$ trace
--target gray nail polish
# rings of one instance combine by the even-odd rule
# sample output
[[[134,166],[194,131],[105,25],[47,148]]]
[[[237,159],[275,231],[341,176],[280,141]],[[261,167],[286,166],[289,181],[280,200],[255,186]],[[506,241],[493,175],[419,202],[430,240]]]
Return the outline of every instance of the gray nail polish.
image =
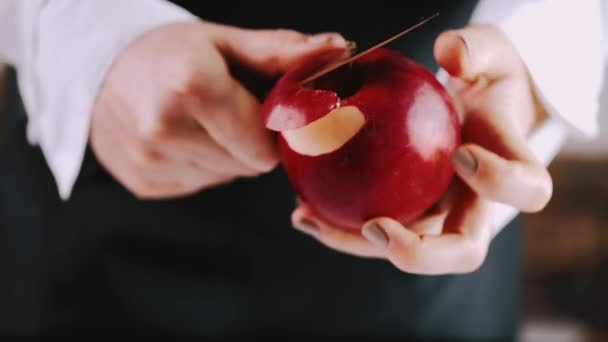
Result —
[[[369,241],[376,246],[382,248],[387,248],[389,240],[388,237],[380,225],[374,222],[370,222],[363,227],[362,231],[362,235]]]
[[[463,148],[457,150],[453,156],[452,160],[456,168],[466,175],[470,176],[474,175],[477,170],[478,165],[476,160],[470,152]]]
[[[316,223],[311,220],[305,218],[294,224],[294,228],[306,234],[317,238],[320,230]]]

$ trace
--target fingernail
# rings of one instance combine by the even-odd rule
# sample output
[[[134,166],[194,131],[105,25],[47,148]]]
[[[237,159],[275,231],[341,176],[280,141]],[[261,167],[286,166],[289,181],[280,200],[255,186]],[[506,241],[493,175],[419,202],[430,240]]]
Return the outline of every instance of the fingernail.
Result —
[[[362,235],[369,241],[376,246],[380,248],[386,248],[389,242],[388,237],[385,232],[380,225],[374,222],[369,222],[363,227],[362,231]]]
[[[462,148],[457,150],[452,159],[453,163],[458,170],[466,175],[470,176],[474,175],[477,170],[478,165],[476,160],[473,156],[468,150]]]
[[[342,37],[336,33],[322,33],[315,35],[311,36],[308,42],[313,45],[330,44],[336,46],[342,46],[346,47],[349,43]]]
[[[314,221],[304,218],[294,224],[294,228],[306,234],[314,237],[318,237],[320,229]]]

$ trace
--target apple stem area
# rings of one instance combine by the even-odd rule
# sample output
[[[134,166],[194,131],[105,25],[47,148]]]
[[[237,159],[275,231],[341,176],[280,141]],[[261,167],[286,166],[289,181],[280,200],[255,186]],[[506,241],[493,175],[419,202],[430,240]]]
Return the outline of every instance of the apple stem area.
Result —
[[[345,99],[357,93],[363,86],[365,79],[365,75],[360,66],[353,66],[353,64],[348,64],[330,72],[322,76],[315,80],[311,81],[309,86],[314,89],[321,90],[326,90],[335,92],[340,99]]]
[[[349,141],[361,130],[365,123],[365,115],[355,106],[347,106],[341,107],[339,102],[337,108],[329,112],[325,115],[303,127],[295,129],[282,131],[281,133],[292,150],[300,154],[308,156],[318,156],[336,151]],[[349,98],[358,92],[363,86],[365,79],[365,74],[361,67],[349,63],[311,82],[307,86],[316,90],[322,90],[334,92],[341,100]]]

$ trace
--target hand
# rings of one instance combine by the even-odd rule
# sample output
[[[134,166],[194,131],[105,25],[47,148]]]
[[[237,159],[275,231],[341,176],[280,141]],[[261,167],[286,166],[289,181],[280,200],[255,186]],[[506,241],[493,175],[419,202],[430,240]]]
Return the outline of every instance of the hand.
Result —
[[[258,112],[260,105],[255,97],[231,75],[230,62],[265,76],[276,76],[310,54],[332,51],[346,50],[347,42],[336,33],[311,36],[288,30],[248,30],[205,22],[189,22],[167,25],[147,33],[119,55],[107,76],[98,96],[94,110],[90,139],[93,150],[102,165],[121,183],[138,198],[151,199],[182,196],[241,177],[252,177],[271,170],[278,164],[278,158],[272,135],[263,125]]]
[[[524,212],[537,212],[546,205],[552,194],[551,178],[544,166],[537,160],[527,144],[527,137],[546,117],[546,113],[537,101],[527,71],[516,50],[497,27],[483,25],[445,32],[438,37],[435,46],[435,56],[438,62],[451,76],[448,84],[460,109],[463,128],[463,143],[452,158],[458,176],[438,205],[406,228],[390,218],[382,217],[372,219],[362,227],[362,234],[354,234],[331,226],[315,215],[305,203],[301,203],[291,216],[295,227],[313,236],[326,246],[351,255],[386,259],[403,272],[422,274],[469,273],[480,267],[485,259],[494,231],[492,205],[496,202],[510,205]]]

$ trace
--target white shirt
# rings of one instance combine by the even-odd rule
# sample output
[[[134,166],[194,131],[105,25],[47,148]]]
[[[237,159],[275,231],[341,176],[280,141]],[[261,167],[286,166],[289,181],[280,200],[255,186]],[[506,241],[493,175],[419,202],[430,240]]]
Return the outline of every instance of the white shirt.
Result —
[[[96,95],[115,57],[128,45],[148,30],[172,22],[194,19],[192,14],[164,0],[0,0],[0,59],[16,67],[20,89],[29,119],[27,133],[29,142],[40,146],[57,184],[60,197],[68,200],[79,172],[88,138],[90,120]],[[602,42],[602,0],[481,0],[473,15],[471,22],[493,23],[503,29],[518,50],[528,68],[538,92],[551,115],[551,119],[530,138],[532,148],[544,163],[549,164],[569,135],[590,139],[598,134],[598,110],[604,64],[605,46]],[[518,213],[515,209],[496,203],[496,228],[502,227]]]

